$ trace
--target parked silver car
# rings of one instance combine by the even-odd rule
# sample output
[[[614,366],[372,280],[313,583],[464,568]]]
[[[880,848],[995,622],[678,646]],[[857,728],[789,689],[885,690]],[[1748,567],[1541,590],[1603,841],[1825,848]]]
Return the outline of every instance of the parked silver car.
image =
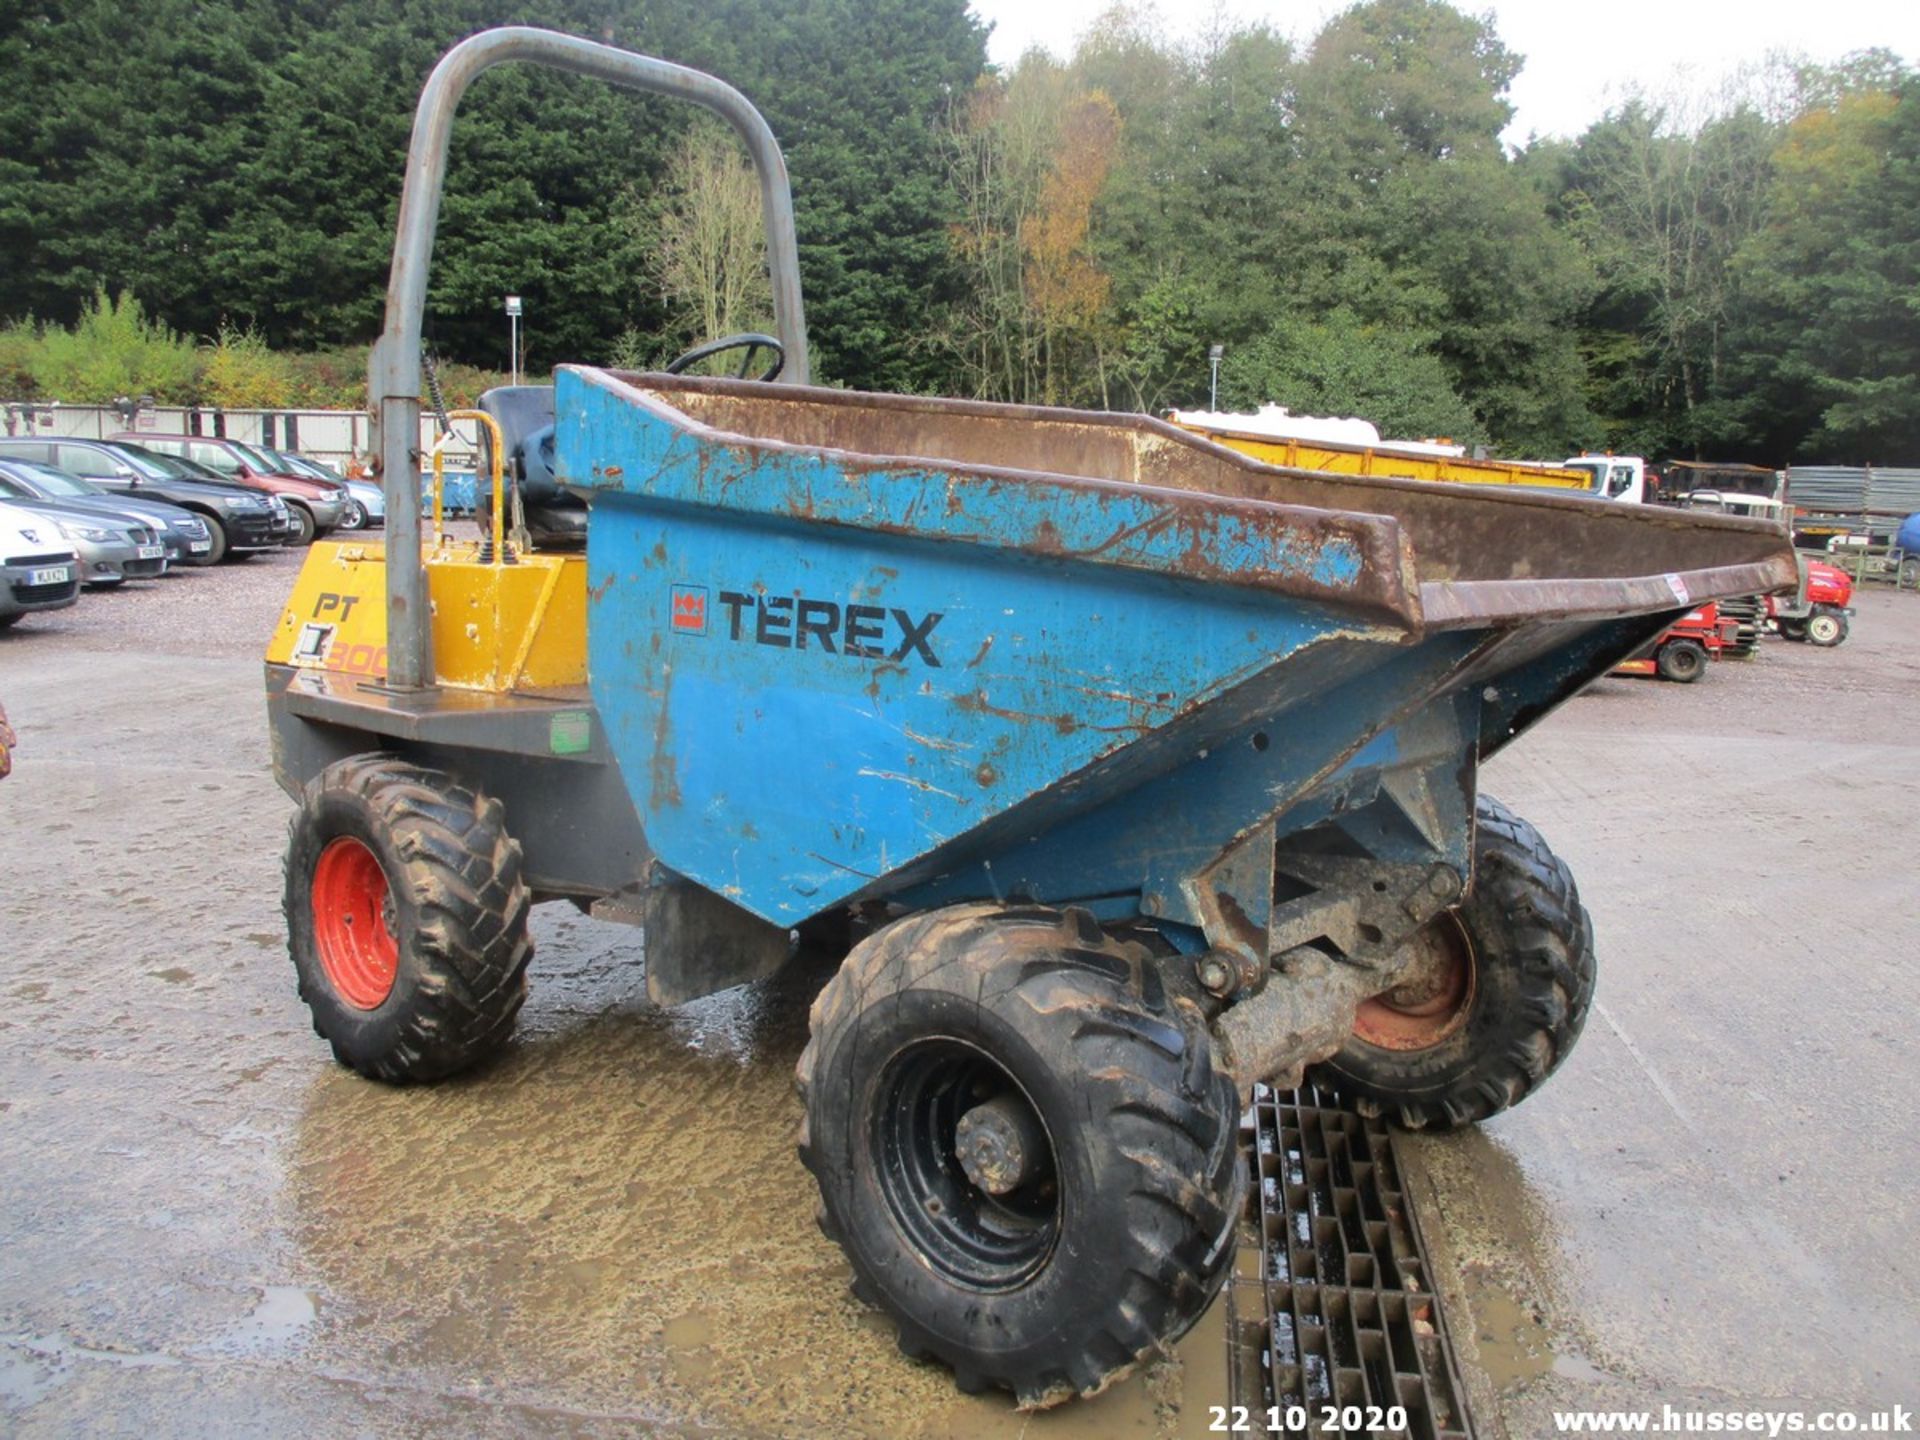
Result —
[[[155,498],[116,495],[66,471],[35,462],[0,458],[0,499],[39,500],[72,505],[111,519],[121,519],[154,529],[166,549],[169,566],[212,564],[212,540],[208,522],[190,511]]]
[[[167,563],[165,547],[154,529],[136,522],[103,516],[77,506],[42,500],[0,500],[15,516],[27,518],[33,526],[51,528],[64,546],[77,552],[80,580],[91,589],[118,586],[130,579],[151,579],[164,574]]]

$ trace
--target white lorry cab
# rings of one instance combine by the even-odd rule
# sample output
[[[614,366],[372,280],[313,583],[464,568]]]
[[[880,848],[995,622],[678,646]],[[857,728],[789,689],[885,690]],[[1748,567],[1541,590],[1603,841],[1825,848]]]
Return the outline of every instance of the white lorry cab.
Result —
[[[1582,470],[1594,476],[1589,493],[1598,498],[1639,504],[1646,500],[1646,463],[1643,457],[1599,454],[1581,454],[1564,460],[1562,468]]]

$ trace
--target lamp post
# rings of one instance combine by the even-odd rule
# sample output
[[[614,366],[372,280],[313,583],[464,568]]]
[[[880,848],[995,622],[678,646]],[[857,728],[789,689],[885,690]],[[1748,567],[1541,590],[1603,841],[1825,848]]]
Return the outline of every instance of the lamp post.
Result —
[[[517,386],[519,382],[518,368],[519,352],[518,334],[522,307],[521,296],[508,294],[505,298],[505,310],[510,322],[510,384]]]
[[[1218,412],[1218,382],[1219,368],[1224,352],[1224,344],[1214,343],[1209,348],[1208,355],[1211,373],[1210,386],[1210,411]]]

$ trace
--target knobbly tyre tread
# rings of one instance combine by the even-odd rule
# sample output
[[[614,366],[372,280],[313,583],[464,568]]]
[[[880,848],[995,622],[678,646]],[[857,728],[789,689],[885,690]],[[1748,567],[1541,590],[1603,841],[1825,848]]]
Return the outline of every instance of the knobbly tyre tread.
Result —
[[[1238,1098],[1230,1078],[1214,1071],[1204,1017],[1190,1001],[1170,994],[1145,946],[1107,936],[1085,911],[966,904],[898,921],[859,944],[811,1006],[809,1040],[795,1071],[804,1114],[799,1133],[799,1156],[821,1187],[820,1228],[853,1262],[855,1297],[890,1311],[903,1355],[947,1363],[963,1393],[1010,1388],[1026,1410],[1098,1393],[1177,1340],[1207,1308],[1230,1268],[1244,1184],[1237,1134]],[[926,986],[1021,1008],[1027,1021],[1054,1030],[1057,1057],[1077,1062],[1070,1078],[1089,1106],[1083,1128],[1132,1179],[1101,1202],[1121,1206],[1127,1254],[1110,1257],[1105,1317],[1079,1334],[1057,1333],[1055,1352],[1011,1371],[995,1367],[996,1356],[971,1351],[888,1304],[884,1284],[867,1272],[847,1230],[858,1221],[835,1216],[833,1176],[851,1157],[822,1155],[814,1143],[813,1100],[823,1059],[857,1029],[860,1016],[904,993]]]
[[[284,904],[302,1000],[310,1007],[314,1028],[340,1063],[369,1078],[395,1084],[431,1082],[469,1068],[506,1044],[525,998],[532,944],[526,930],[532,895],[523,878],[521,846],[508,835],[500,802],[389,752],[372,752],[337,761],[310,781],[290,825]],[[329,802],[363,805],[369,821],[386,836],[392,859],[382,856],[390,887],[411,897],[411,944],[404,935],[395,992],[379,1010],[343,1016],[316,961],[300,954],[310,896],[310,857],[336,834],[351,833],[336,826],[317,838],[304,835]]]
[[[1408,1062],[1393,1053],[1352,1041],[1317,1072],[1369,1115],[1390,1114],[1406,1129],[1449,1129],[1477,1123],[1526,1099],[1565,1060],[1581,1034],[1594,995],[1597,972],[1590,921],[1568,866],[1551,850],[1535,828],[1498,801],[1484,795],[1478,799],[1473,890],[1457,909],[1483,966],[1491,961],[1507,968],[1516,982],[1502,1010],[1475,1038],[1476,1016],[1460,1040],[1476,1039],[1460,1071],[1441,1082],[1405,1071]],[[1475,1006],[1487,1002],[1488,989],[1483,976]]]

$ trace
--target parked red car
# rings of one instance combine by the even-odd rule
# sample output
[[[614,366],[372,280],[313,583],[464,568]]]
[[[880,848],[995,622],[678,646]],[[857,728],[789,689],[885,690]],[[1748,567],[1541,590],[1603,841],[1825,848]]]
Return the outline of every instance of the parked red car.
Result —
[[[348,496],[342,485],[288,472],[256,448],[227,438],[124,430],[111,439],[139,445],[146,449],[198,462],[218,472],[223,477],[280,496],[293,514],[297,530],[288,543],[302,546],[338,527],[345,513]]]

